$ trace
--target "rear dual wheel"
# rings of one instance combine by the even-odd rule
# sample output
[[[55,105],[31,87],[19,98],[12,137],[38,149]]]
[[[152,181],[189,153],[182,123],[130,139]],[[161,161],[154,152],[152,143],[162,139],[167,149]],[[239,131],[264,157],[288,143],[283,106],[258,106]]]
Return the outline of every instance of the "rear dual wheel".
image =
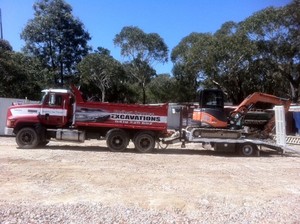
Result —
[[[130,139],[128,135],[124,130],[120,129],[111,129],[106,135],[106,142],[109,149],[114,152],[120,152],[124,151],[127,147]],[[155,136],[153,132],[145,131],[141,131],[143,132],[139,132],[134,136],[133,141],[135,147],[139,152],[143,153],[147,153],[152,151],[155,147]]]
[[[257,155],[258,149],[256,145],[251,143],[242,143],[244,144],[239,144],[238,146],[239,154],[242,156],[248,157]]]
[[[127,134],[124,130],[120,129],[111,129],[106,135],[106,143],[111,152],[120,152],[124,151],[127,147],[129,142],[129,138]]]
[[[139,152],[144,153],[148,153],[152,151],[155,147],[155,137],[154,133],[150,132],[138,132],[135,136],[133,140],[135,147]]]

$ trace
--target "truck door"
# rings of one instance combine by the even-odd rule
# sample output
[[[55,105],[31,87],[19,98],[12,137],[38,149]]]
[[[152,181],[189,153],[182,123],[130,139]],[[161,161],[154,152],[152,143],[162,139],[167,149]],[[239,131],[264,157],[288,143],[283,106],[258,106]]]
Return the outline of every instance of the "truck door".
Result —
[[[49,126],[53,126],[60,127],[64,126],[68,121],[68,111],[70,102],[69,95],[70,94],[57,93],[53,92],[49,92],[47,97],[45,99],[41,109],[41,122]]]

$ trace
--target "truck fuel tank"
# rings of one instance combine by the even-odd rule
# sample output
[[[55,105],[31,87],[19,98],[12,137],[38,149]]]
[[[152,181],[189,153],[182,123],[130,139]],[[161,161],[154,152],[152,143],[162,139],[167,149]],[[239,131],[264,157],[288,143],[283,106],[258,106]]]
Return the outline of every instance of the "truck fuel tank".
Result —
[[[59,140],[73,141],[80,142],[84,142],[85,140],[85,133],[86,132],[77,130],[61,129],[57,129],[56,134],[56,139]]]

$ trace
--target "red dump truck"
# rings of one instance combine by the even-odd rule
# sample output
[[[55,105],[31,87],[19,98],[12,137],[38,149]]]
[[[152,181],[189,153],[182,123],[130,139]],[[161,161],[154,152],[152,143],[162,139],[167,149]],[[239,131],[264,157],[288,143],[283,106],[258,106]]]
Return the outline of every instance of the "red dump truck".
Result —
[[[88,139],[106,139],[107,146],[112,151],[124,151],[131,140],[139,152],[150,152],[155,148],[156,142],[170,144],[181,142],[183,148],[186,143],[200,143],[199,147],[210,145],[215,151],[225,151],[238,152],[245,157],[259,154],[259,145],[283,152],[282,146],[275,144],[273,140],[269,138],[274,126],[274,113],[258,119],[256,118],[261,112],[247,120],[247,118],[257,102],[266,102],[276,105],[282,105],[287,112],[291,101],[266,94],[255,93],[246,98],[229,116],[225,116],[223,94],[221,90],[204,90],[200,95],[200,108],[194,110],[193,116],[195,123],[183,128],[182,123],[182,107],[170,108],[173,112],[178,113],[179,127],[170,138],[167,125],[168,117],[168,104],[156,105],[123,104],[94,102],[89,102],[84,100],[81,93],[75,86],[71,86],[71,90],[59,89],[51,89],[43,90],[44,96],[39,104],[22,105],[12,106],[7,110],[7,122],[5,130],[6,135],[16,135],[16,142],[20,148],[34,148],[46,145],[51,139],[82,142]],[[218,123],[218,119],[223,121]]]
[[[13,106],[8,109],[7,116],[7,124],[5,130],[5,134],[15,134],[17,143],[20,148],[32,148],[45,145],[53,138],[60,140],[84,142],[87,139],[99,139],[105,136],[107,145],[111,151],[121,151],[125,150],[130,140],[133,141],[136,149],[142,152],[151,151],[155,146],[157,139],[165,136],[167,128],[167,122],[168,104],[157,106],[126,104],[121,104],[94,102],[88,102],[84,100],[79,90],[73,85],[72,90],[56,89],[43,90],[44,94],[42,101],[38,104],[23,105]]]

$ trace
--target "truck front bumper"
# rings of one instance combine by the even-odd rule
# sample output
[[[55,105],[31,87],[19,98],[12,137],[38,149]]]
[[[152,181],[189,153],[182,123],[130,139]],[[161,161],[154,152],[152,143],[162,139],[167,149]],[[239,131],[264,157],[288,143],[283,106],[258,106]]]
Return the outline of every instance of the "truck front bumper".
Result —
[[[5,127],[4,132],[5,135],[7,135],[11,136],[15,135],[13,132],[14,129],[12,128]]]

